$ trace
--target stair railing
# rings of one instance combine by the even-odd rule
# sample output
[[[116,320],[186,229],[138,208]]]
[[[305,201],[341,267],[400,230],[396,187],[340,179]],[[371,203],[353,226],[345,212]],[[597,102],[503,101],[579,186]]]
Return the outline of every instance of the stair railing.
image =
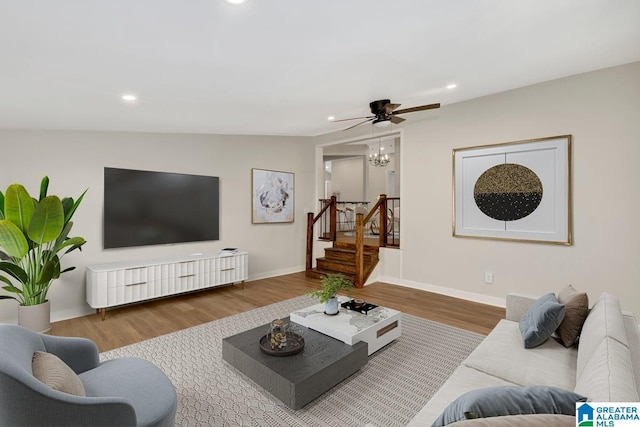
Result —
[[[306,271],[312,270],[313,266],[313,245],[314,225],[322,218],[319,240],[331,241],[335,242],[337,233],[337,200],[335,196],[333,196],[329,199],[321,199],[320,201],[323,207],[316,216],[311,212],[307,213],[307,230],[306,253]],[[327,221],[328,223],[328,233],[327,230]]]
[[[379,247],[386,247],[387,223],[386,219],[387,205],[387,198],[385,194],[381,194],[376,203],[366,216],[361,213],[356,213],[355,228],[355,273],[354,286],[357,288],[362,288],[366,280],[364,268],[364,244],[365,226],[373,218],[374,214],[378,213],[379,219]]]
[[[365,229],[368,223],[373,234],[378,233],[378,247],[399,247],[399,216],[400,198],[388,198],[385,194],[381,194],[372,209],[365,215],[361,213],[355,213],[355,274],[354,285],[359,288],[363,287],[366,280],[364,266],[364,243]],[[306,269],[307,271],[311,271],[313,267],[313,250],[314,226],[320,220],[319,240],[336,242],[337,233],[337,198],[333,196],[329,199],[320,199],[322,209],[316,216],[311,212],[307,213]]]

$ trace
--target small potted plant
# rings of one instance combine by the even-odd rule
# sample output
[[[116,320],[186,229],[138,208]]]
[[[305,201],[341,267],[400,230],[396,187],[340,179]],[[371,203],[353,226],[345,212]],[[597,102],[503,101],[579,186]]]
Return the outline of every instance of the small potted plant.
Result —
[[[340,291],[344,290],[348,292],[353,288],[353,283],[347,279],[341,274],[331,274],[324,276],[321,280],[322,287],[315,291],[308,292],[309,295],[319,299],[320,302],[325,304],[325,314],[330,315],[338,314],[339,310],[338,301],[336,294]]]

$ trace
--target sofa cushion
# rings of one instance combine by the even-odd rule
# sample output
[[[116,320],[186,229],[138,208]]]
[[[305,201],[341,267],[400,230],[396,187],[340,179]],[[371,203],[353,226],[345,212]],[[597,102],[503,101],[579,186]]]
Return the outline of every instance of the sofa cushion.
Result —
[[[543,343],[551,336],[561,323],[565,315],[565,307],[557,301],[554,293],[549,293],[536,300],[522,317],[519,324],[525,348],[533,348]]]
[[[624,321],[629,347],[636,384],[640,395],[640,331],[637,319],[631,313],[625,313],[623,321]]]
[[[486,418],[465,420],[449,424],[448,427],[575,427],[576,421],[574,416],[551,414],[531,414],[527,415],[514,415]]]
[[[557,328],[556,333],[562,344],[566,347],[570,347],[576,343],[581,331],[585,320],[589,312],[589,305],[587,293],[582,292],[578,292],[570,285],[568,285],[558,293],[558,302],[565,305],[565,317]]]
[[[460,365],[453,373],[442,386],[431,398],[427,403],[412,419],[407,427],[419,427],[430,426],[434,421],[450,403],[461,395],[462,393],[484,387],[495,386],[516,385],[498,378],[465,366]]]
[[[576,379],[579,379],[583,372],[587,363],[603,340],[608,336],[624,345],[628,347],[628,342],[623,318],[618,299],[611,294],[604,292],[596,302],[592,308],[584,323],[581,334],[578,349]]]
[[[633,372],[633,364],[630,353],[629,348],[613,338],[606,337],[600,344],[586,365],[575,387],[576,392],[587,396],[589,401],[602,402],[635,402],[640,400]]]
[[[482,388],[465,393],[455,400],[446,408],[438,419],[433,423],[432,427],[441,427],[465,419],[472,419],[492,417],[498,417],[506,415],[541,414],[554,414],[575,415],[575,403],[586,401],[586,397],[571,391],[552,387],[540,386],[525,387],[515,386],[499,386]]]
[[[69,394],[80,396],[85,396],[85,390],[82,382],[76,373],[58,357],[54,354],[43,352],[35,351],[32,360],[32,372],[35,378],[55,390]]]
[[[476,369],[518,385],[547,385],[572,390],[575,386],[576,380],[575,376],[577,351],[576,347],[566,348],[554,339],[549,340],[534,349],[525,349],[522,345],[522,339],[517,322],[502,319],[490,333],[468,357],[463,361],[463,365]]]

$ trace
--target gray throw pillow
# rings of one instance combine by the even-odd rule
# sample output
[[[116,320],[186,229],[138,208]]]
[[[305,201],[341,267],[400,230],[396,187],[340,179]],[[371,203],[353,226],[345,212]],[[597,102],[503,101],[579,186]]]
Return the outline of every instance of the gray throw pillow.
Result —
[[[519,328],[522,335],[525,349],[533,348],[542,344],[551,336],[561,323],[565,316],[565,306],[557,301],[554,293],[550,293],[541,297],[532,304],[528,310],[522,317],[519,323]]]
[[[575,403],[587,401],[586,397],[576,393],[555,387],[537,386],[522,387],[518,386],[498,386],[478,389],[465,393],[450,404],[432,425],[432,427],[442,427],[466,419],[473,419],[511,415],[542,414],[552,414],[575,415]]]
[[[513,415],[476,419],[464,420],[451,424],[447,427],[576,427],[576,420],[575,416],[552,414],[528,414],[526,415]]]

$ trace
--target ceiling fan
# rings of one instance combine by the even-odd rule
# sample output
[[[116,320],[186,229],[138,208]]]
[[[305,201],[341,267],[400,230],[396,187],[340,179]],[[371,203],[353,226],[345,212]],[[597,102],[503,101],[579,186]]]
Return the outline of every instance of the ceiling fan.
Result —
[[[345,131],[360,125],[371,121],[373,125],[380,126],[385,126],[391,123],[397,124],[407,120],[397,116],[403,114],[420,111],[439,108],[441,104],[437,103],[396,110],[401,104],[392,104],[389,99],[380,100],[374,101],[369,104],[372,116],[349,118],[348,119],[332,120],[333,122],[337,122],[361,119],[367,119],[345,129]]]

